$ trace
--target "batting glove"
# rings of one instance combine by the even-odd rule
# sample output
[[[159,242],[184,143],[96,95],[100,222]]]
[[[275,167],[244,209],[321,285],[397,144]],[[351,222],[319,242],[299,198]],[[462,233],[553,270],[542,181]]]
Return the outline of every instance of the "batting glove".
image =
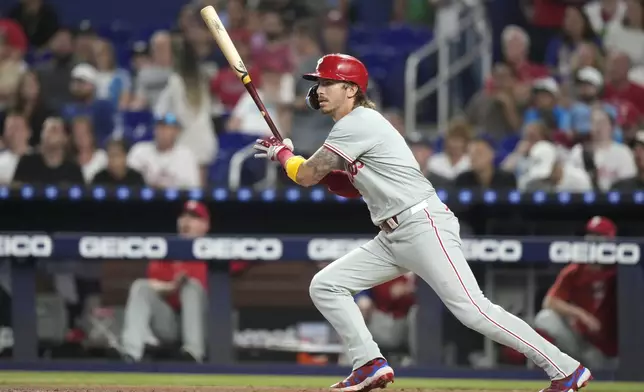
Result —
[[[279,153],[284,149],[288,149],[289,151],[293,151],[294,147],[292,141],[288,138],[281,141],[274,137],[270,137],[270,138],[266,140],[262,139],[257,139],[254,149],[258,151],[254,156],[256,158],[264,158],[269,159],[272,161],[279,161],[278,158]]]

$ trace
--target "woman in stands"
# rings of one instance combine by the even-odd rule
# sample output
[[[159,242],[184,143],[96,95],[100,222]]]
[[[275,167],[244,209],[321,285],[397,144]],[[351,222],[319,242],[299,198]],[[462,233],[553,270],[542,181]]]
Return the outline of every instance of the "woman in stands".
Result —
[[[39,80],[35,73],[31,71],[27,71],[23,75],[19,83],[17,91],[10,104],[10,111],[15,111],[21,113],[27,120],[31,129],[31,134],[30,145],[34,146],[39,145],[41,129],[45,120],[49,117],[54,115],[54,109],[42,98]]]
[[[196,54],[193,47],[189,42],[181,40],[177,42],[177,51],[175,69],[160,97],[154,109],[155,114],[161,116],[167,113],[174,113],[177,117],[183,130],[178,142],[188,147],[194,154],[201,167],[202,175],[202,184],[207,183],[207,168],[213,161],[216,155],[218,146],[211,114],[211,100],[208,89],[208,78],[199,67]]]
[[[93,49],[93,64],[98,71],[96,93],[98,99],[102,99],[110,101],[115,108],[123,109],[127,108],[130,103],[131,77],[126,69],[118,68],[113,46],[109,41],[102,39],[97,39],[94,44]]]
[[[72,120],[71,126],[72,142],[72,150],[73,156],[76,161],[81,167],[84,179],[86,183],[91,183],[95,175],[106,167],[108,161],[106,151],[97,148],[93,127],[93,123],[91,117],[77,117]]]

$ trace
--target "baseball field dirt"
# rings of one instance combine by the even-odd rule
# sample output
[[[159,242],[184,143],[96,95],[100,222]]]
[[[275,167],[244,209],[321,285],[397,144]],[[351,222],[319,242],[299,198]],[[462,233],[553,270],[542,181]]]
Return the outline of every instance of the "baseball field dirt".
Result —
[[[24,372],[0,372],[0,392],[16,391],[33,392],[37,391],[76,392],[84,391],[119,392],[177,392],[181,391],[198,392],[327,392],[328,386],[340,380],[332,377],[257,375],[214,375],[111,373]],[[453,379],[424,379],[399,378],[383,392],[470,392],[474,391],[485,392],[536,392],[547,386],[547,381],[540,382],[528,381]],[[644,383],[594,382],[582,392],[644,392]]]

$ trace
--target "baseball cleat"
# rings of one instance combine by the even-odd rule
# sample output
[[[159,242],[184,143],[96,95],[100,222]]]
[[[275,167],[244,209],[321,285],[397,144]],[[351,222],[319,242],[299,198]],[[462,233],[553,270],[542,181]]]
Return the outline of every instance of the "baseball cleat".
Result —
[[[331,391],[336,392],[366,392],[380,388],[386,388],[387,384],[394,382],[394,372],[385,359],[378,358],[371,361],[359,368],[353,371],[350,376],[343,381],[331,386]]]
[[[578,391],[586,386],[593,378],[590,371],[586,368],[580,365],[572,374],[565,378],[557,380],[552,380],[551,385],[547,388],[540,391],[541,392],[573,392]]]

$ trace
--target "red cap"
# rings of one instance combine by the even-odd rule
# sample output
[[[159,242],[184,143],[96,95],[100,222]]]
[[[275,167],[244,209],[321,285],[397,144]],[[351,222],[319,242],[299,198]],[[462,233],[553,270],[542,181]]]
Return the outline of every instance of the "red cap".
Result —
[[[210,221],[210,213],[208,208],[205,204],[198,201],[193,200],[189,200],[184,204],[183,213],[189,213],[193,214],[198,217]]]
[[[325,79],[350,82],[355,83],[364,94],[367,90],[368,82],[368,72],[364,64],[359,60],[352,56],[344,54],[330,54],[322,57],[317,64],[316,71],[313,73],[304,74],[303,78],[307,80],[316,81],[320,79]]]
[[[586,227],[586,232],[603,236],[608,237],[615,237],[617,230],[616,226],[614,222],[608,218],[601,216],[594,216],[587,222]]]

